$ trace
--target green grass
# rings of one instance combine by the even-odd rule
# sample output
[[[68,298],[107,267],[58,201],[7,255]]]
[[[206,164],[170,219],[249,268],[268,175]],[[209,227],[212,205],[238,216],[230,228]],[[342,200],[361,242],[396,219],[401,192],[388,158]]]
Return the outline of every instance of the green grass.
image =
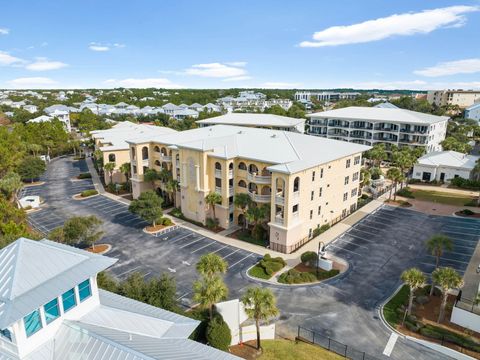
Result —
[[[393,327],[402,322],[402,315],[396,310],[403,305],[407,304],[409,293],[409,287],[404,285],[396,295],[384,306],[383,310],[383,314],[386,321]]]
[[[249,231],[243,230],[238,232],[237,237],[240,240],[257,245],[265,247],[265,245],[266,245],[264,240],[260,240],[253,238]]]
[[[461,206],[465,206],[465,204],[470,203],[475,198],[457,194],[449,193],[437,191],[423,190],[416,190],[415,188],[412,192],[415,199],[423,201],[428,201],[433,202],[450,205]]]
[[[262,267],[258,264],[255,265],[255,266],[251,268],[248,272],[249,275],[253,277],[267,280],[271,278],[273,275],[274,274],[268,275],[265,271],[263,267]]]
[[[297,342],[281,339],[283,340],[262,340],[261,343],[263,350],[263,354],[257,359],[262,360],[275,360],[279,359],[286,360],[309,360],[313,359],[332,360],[340,360],[345,358],[318,346],[312,345],[301,341]]]

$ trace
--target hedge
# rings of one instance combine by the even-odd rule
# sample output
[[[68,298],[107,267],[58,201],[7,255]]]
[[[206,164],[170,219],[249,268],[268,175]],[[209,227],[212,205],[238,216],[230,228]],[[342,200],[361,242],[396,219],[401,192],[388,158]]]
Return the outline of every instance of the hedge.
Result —
[[[480,352],[480,343],[474,341],[467,337],[453,332],[445,329],[428,324],[420,329],[419,333],[424,336],[439,340],[443,340],[465,348],[473,351]]]
[[[461,177],[457,177],[450,180],[451,185],[461,188],[465,189],[474,190],[480,190],[480,181],[467,179]]]
[[[206,334],[206,338],[209,344],[213,347],[223,351],[227,351],[231,343],[231,334],[230,330],[228,326],[220,315],[216,315],[209,323],[207,327]]]
[[[330,278],[339,274],[339,270],[335,269],[328,271],[319,271],[317,276],[316,271],[304,272],[300,272],[295,269],[290,269],[290,270],[281,274],[277,280],[281,283],[290,284],[294,284],[309,283],[314,282],[318,280],[324,280]]]
[[[86,190],[82,192],[81,192],[80,196],[84,198],[87,197],[95,195],[99,194],[98,193],[98,191],[93,189],[89,189],[91,190]]]
[[[409,286],[404,285],[396,295],[384,306],[383,310],[383,314],[385,319],[388,323],[394,327],[402,321],[403,311],[401,315],[398,310],[403,306],[407,304],[409,295]]]
[[[87,179],[92,178],[92,175],[91,174],[87,172],[88,173],[81,173],[78,175],[78,179]]]
[[[249,275],[257,278],[264,279],[270,279],[273,274],[281,270],[286,264],[285,260],[280,257],[273,258],[268,254],[266,254],[254,267],[249,270]]]

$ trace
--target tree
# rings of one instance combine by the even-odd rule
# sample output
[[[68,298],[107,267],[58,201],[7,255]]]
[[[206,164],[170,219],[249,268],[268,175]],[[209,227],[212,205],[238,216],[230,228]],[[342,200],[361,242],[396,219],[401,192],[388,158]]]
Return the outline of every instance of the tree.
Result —
[[[234,196],[234,206],[240,209],[243,215],[245,220],[242,225],[242,226],[245,230],[246,226],[246,216],[247,208],[251,205],[252,201],[250,196],[246,193],[239,193]]]
[[[306,265],[309,266],[313,266],[317,260],[318,259],[318,255],[316,252],[312,251],[306,251],[308,252],[304,252],[301,256],[301,262]]]
[[[94,244],[104,236],[104,232],[99,229],[104,222],[93,215],[89,216],[76,216],[66,220],[63,226],[63,236],[66,244],[72,244],[92,246],[94,249]]]
[[[124,174],[128,188],[130,188],[130,182],[129,184],[131,169],[131,164],[127,162],[122,164],[119,169],[122,174]]]
[[[203,277],[193,283],[193,297],[194,301],[198,302],[200,307],[209,310],[209,317],[211,321],[213,318],[213,305],[218,302],[226,299],[228,293],[228,289],[220,276],[216,275],[209,277]]]
[[[20,164],[17,170],[22,179],[25,180],[29,179],[33,184],[34,179],[38,178],[45,172],[46,168],[45,162],[39,158],[35,157],[26,157]]]
[[[424,286],[426,281],[426,277],[419,269],[415,268],[410,269],[406,270],[401,274],[401,278],[404,283],[409,286],[410,293],[409,294],[409,301],[407,311],[407,315],[411,315],[412,306],[413,302],[414,294],[416,290]]]
[[[163,215],[162,207],[163,199],[156,194],[154,190],[152,190],[141,193],[138,199],[134,199],[131,203],[129,207],[129,211],[136,214],[147,222],[152,223],[153,227],[156,227],[156,222],[160,220]]]
[[[249,207],[246,213],[246,217],[249,222],[253,224],[252,231],[252,235],[253,235],[259,240],[257,234],[258,236],[258,228],[263,221],[268,217],[270,211],[270,207],[266,204],[261,206],[253,206]]]
[[[393,168],[389,168],[386,174],[387,178],[393,182],[394,194],[394,201],[396,200],[396,196],[397,186],[398,182],[399,182],[403,181],[404,177],[400,169],[396,167],[391,167]],[[391,198],[392,192],[392,188],[390,188],[389,201]]]
[[[217,204],[221,204],[222,200],[222,195],[216,192],[211,192],[206,196],[205,201],[209,206],[210,207],[212,208],[213,214],[214,219],[216,219],[215,209],[215,205]]]
[[[179,189],[179,182],[176,180],[170,179],[166,184],[166,189],[169,194],[171,198],[171,204],[172,202],[175,207],[176,205],[176,194]]]
[[[472,150],[472,146],[470,145],[466,142],[461,141],[452,136],[450,136],[441,142],[441,143],[443,150],[448,151],[450,150],[459,152],[467,154]]]
[[[435,265],[435,269],[438,269],[439,265],[440,258],[445,250],[449,251],[453,251],[453,243],[451,239],[447,236],[442,234],[435,234],[431,238],[427,240],[425,244],[428,251],[436,258]],[[435,282],[432,281],[430,292],[430,296],[433,295],[434,287]]]
[[[257,350],[261,350],[260,335],[260,321],[265,321],[273,317],[277,316],[279,312],[276,306],[276,300],[274,295],[270,289],[258,287],[252,287],[247,289],[242,299],[242,301],[245,306],[245,311],[248,316],[255,321],[257,336]]]
[[[432,278],[435,283],[439,285],[442,291],[442,299],[439,316],[437,322],[439,323],[444,320],[445,309],[448,297],[448,293],[450,290],[463,287],[464,282],[461,276],[452,268],[448,267],[444,268],[437,268],[432,274]]]
[[[385,145],[384,143],[379,143],[377,144],[376,144],[369,150],[365,153],[365,157],[373,161],[373,166],[379,167],[381,161],[386,159],[387,158],[387,154],[386,150]]]
[[[477,159],[474,167],[472,170],[472,177],[478,181],[479,181],[480,177],[480,159]],[[480,191],[477,200],[477,206],[480,206]]]
[[[177,291],[175,278],[167,274],[163,273],[160,277],[156,278],[152,278],[149,282],[147,288],[147,303],[151,305],[159,307],[166,310],[175,312],[178,311],[178,306],[176,292]]]
[[[154,169],[147,169],[144,173],[144,181],[146,182],[150,182],[152,186],[152,189],[156,188],[155,187],[155,181],[159,179],[159,175],[157,171]]]
[[[371,184],[371,174],[369,170],[364,168],[361,168],[360,175],[361,173],[361,189],[363,189],[363,187],[368,186]]]
[[[405,177],[407,172],[413,167],[418,158],[414,155],[416,155],[412,148],[408,147],[405,147],[400,150],[393,151],[392,156],[393,164],[400,169],[402,175]],[[400,187],[403,188],[403,181]]]
[[[206,337],[209,345],[220,350],[224,351],[228,351],[229,347],[231,343],[231,333],[230,329],[223,319],[221,315],[217,314],[208,324],[206,332]]]
[[[105,171],[109,174],[110,180],[110,184],[113,184],[113,173],[116,165],[115,162],[108,162],[108,163],[104,165],[104,171]]]
[[[226,273],[228,264],[225,260],[218,255],[213,253],[208,253],[210,254],[203,255],[200,259],[196,266],[197,272],[203,276],[209,277],[223,273]]]
[[[27,148],[29,152],[30,151],[35,158],[42,150],[44,148],[41,145],[32,143],[33,144],[27,144]]]
[[[0,181],[0,190],[7,198],[13,202],[15,202],[17,198],[17,192],[22,188],[23,184],[19,175],[13,172],[8,172]]]

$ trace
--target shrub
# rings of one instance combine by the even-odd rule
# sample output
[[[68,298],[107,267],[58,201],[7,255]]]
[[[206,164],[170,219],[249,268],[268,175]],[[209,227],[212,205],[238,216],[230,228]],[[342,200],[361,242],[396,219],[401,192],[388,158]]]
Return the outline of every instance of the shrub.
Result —
[[[173,223],[171,219],[166,217],[162,217],[158,223],[161,225],[165,226],[169,226],[173,225]]]
[[[460,213],[464,215],[470,216],[475,214],[476,213],[468,209],[464,209],[459,212]]]
[[[98,191],[93,189],[88,189],[90,190],[85,190],[80,194],[83,198],[91,196],[99,194],[98,193]]]
[[[330,227],[330,225],[329,224],[325,224],[321,226],[314,229],[313,232],[313,237],[316,237],[328,230]]]
[[[390,325],[395,326],[401,322],[403,317],[404,311],[400,308],[407,304],[409,295],[409,286],[404,285],[394,297],[384,306],[383,313],[385,319]]]
[[[116,184],[114,183],[109,183],[107,186],[107,190],[110,192],[115,193],[117,191]]]
[[[255,240],[266,240],[267,235],[267,231],[261,226],[255,226],[253,229],[252,234]]]
[[[306,251],[308,252],[304,252],[301,256],[301,262],[306,265],[309,266],[313,266],[314,263],[317,259],[318,254],[312,251]]]
[[[78,175],[78,179],[88,179],[92,177],[92,175],[91,174],[87,172],[88,173],[81,173]]]
[[[208,343],[213,347],[223,351],[227,351],[231,343],[231,334],[230,330],[228,326],[220,315],[216,315],[209,323],[207,327],[206,336]]]
[[[473,190],[480,190],[480,181],[478,180],[472,180],[459,177],[455,178],[454,178],[450,180],[451,185],[461,188]]]
[[[372,167],[370,171],[372,180],[376,180],[380,179],[380,176],[383,175],[383,174],[380,168],[378,167]]]
[[[435,339],[447,341],[454,344],[464,347],[464,348],[478,352],[480,351],[480,343],[478,343],[465,336],[458,334],[442,328],[431,325],[427,325],[419,330],[421,335]]]
[[[184,217],[183,216],[183,214],[181,210],[182,209],[177,208],[173,208],[170,212],[170,215],[180,218]]]
[[[400,196],[408,198],[414,198],[414,197],[413,193],[409,187],[406,187],[402,189],[398,191],[397,190],[397,195]]]
[[[286,265],[286,261],[280,257],[273,258],[268,254],[266,254],[254,267],[250,269],[249,274],[251,276],[263,279],[270,279],[273,274],[279,271]]]
[[[207,228],[212,230],[218,227],[219,221],[217,218],[207,218],[206,223]]]

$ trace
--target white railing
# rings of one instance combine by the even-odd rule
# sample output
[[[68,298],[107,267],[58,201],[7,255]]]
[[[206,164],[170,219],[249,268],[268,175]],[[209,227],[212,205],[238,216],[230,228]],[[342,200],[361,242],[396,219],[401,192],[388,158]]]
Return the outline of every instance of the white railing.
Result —
[[[294,200],[298,200],[300,197],[300,191],[296,191],[294,192],[293,193],[293,198]]]
[[[162,155],[161,156],[161,160],[165,162],[171,162],[172,160],[172,156]]]
[[[142,166],[148,166],[149,165],[149,161],[148,158],[146,159],[142,159]]]
[[[275,218],[275,223],[282,225],[284,224],[284,218],[280,215],[276,215]]]
[[[0,338],[0,348],[5,350],[13,355],[17,356],[18,352],[18,350],[17,345],[14,344],[5,339]]]
[[[259,195],[252,192],[248,191],[248,193],[253,201],[258,202],[267,203],[271,201],[271,195]]]
[[[215,169],[215,177],[217,178],[221,178],[222,176],[222,171],[218,169]]]
[[[281,193],[277,193],[275,197],[275,203],[280,205],[284,205],[285,203],[285,199],[283,193],[279,192]]]
[[[228,173],[228,177],[229,179],[233,179],[233,170],[229,170]]]
[[[228,188],[229,195],[233,195],[234,194],[234,190],[233,186],[232,186]]]
[[[221,194],[222,190],[222,188],[217,186],[215,186],[215,192]]]
[[[252,182],[262,184],[270,184],[271,182],[272,177],[270,176],[263,176],[257,175],[253,173],[247,173],[247,179]]]
[[[234,211],[234,204],[230,204],[232,205],[229,205],[229,211],[230,213]]]

